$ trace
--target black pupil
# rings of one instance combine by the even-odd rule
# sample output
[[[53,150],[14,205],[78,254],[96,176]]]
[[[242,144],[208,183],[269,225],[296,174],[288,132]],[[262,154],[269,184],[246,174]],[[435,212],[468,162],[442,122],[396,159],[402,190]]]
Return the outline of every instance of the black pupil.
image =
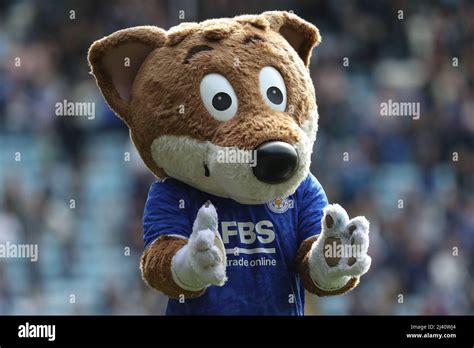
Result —
[[[226,93],[222,92],[215,94],[212,101],[212,104],[215,109],[219,111],[223,111],[228,109],[231,105],[232,104],[232,100],[230,96]]]
[[[283,95],[280,89],[274,86],[273,86],[267,89],[267,98],[274,104],[280,105],[283,101]]]

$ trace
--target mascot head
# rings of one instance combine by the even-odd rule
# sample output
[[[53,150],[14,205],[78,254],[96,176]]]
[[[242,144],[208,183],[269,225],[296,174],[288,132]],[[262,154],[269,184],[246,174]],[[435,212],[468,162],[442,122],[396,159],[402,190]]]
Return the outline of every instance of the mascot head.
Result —
[[[280,196],[291,195],[309,172],[311,154],[316,134],[318,117],[313,85],[308,70],[312,50],[321,40],[316,27],[291,13],[275,11],[261,14],[209,20],[199,23],[183,23],[167,31],[153,26],[141,26],[118,31],[94,43],[89,50],[89,62],[98,85],[111,108],[120,116],[129,127],[132,140],[146,165],[158,177],[170,176],[200,190],[246,204],[261,204]]]

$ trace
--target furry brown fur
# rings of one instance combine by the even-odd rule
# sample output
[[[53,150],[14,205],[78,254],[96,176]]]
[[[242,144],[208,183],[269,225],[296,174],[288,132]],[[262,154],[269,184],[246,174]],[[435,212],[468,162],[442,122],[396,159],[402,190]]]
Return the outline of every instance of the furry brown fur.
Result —
[[[142,273],[142,277],[149,286],[158,291],[160,291],[171,298],[178,298],[182,296],[189,299],[201,296],[205,291],[205,289],[194,292],[185,290],[176,285],[173,279],[171,269],[171,261],[176,252],[184,246],[188,242],[181,238],[166,236],[162,236],[147,248],[142,255],[140,267]]]
[[[152,141],[162,135],[181,135],[223,146],[235,146],[242,149],[252,149],[257,145],[269,139],[285,141],[293,145],[299,138],[294,128],[302,125],[311,110],[315,108],[315,97],[312,83],[305,73],[313,47],[320,42],[319,32],[315,27],[296,16],[285,12],[268,12],[261,15],[209,20],[201,23],[186,23],[171,29],[167,32],[157,27],[147,26],[121,30],[94,43],[89,50],[89,61],[98,84],[105,98],[114,111],[124,119],[130,129],[132,139],[145,163],[156,176],[161,177],[167,175],[152,158],[150,149]],[[204,75],[210,72],[218,72],[226,76],[232,83],[241,102],[238,115],[228,122],[222,123],[211,117],[202,104],[199,94],[199,83]],[[258,90],[254,88],[258,83],[258,71],[265,65],[275,66],[287,80],[288,92],[288,103],[291,107],[291,113],[277,113],[271,110],[262,102]],[[190,48],[204,44],[209,45],[213,50],[199,52],[192,59],[192,64],[182,64]],[[262,41],[244,43],[248,37],[260,36]],[[130,67],[124,66],[125,58],[130,58]],[[298,42],[294,37],[304,38],[304,43]],[[257,118],[250,117],[256,113],[261,116]],[[178,79],[185,74],[186,79]]]

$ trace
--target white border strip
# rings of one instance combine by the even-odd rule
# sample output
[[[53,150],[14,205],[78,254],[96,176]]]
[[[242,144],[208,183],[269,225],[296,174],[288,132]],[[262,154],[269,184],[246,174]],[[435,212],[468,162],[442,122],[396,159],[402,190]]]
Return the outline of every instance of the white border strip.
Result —
[[[242,248],[234,248],[230,249],[226,249],[226,254],[231,254],[235,255],[242,254],[248,254],[265,253],[269,254],[272,253],[276,253],[276,249],[274,248],[254,248],[250,249]]]

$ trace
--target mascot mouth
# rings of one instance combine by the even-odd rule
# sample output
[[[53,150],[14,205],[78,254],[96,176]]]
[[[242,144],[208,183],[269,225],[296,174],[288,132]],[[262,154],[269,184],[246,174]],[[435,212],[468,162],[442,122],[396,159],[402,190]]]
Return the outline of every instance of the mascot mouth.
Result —
[[[204,174],[206,177],[210,177],[210,172],[208,167],[206,163],[203,163],[204,169]]]
[[[291,195],[308,174],[312,148],[311,139],[301,132],[302,136],[300,141],[294,144],[279,140],[271,139],[261,142],[251,150],[244,150],[237,147],[225,147],[217,145],[209,141],[203,141],[184,136],[164,135],[155,139],[151,146],[151,151],[154,161],[167,175],[198,189],[213,195],[233,199],[242,204],[263,204],[277,197]]]

